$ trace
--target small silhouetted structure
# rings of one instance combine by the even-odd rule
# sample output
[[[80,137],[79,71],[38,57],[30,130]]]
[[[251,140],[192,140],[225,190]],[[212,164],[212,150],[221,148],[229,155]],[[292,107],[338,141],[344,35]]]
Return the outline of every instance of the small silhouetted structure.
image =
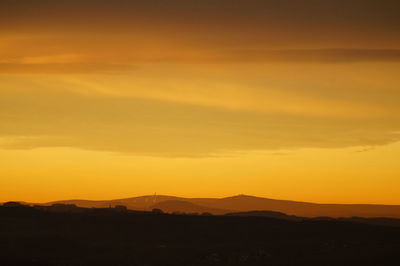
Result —
[[[9,201],[11,202],[7,202],[2,205],[5,207],[23,207],[24,205],[19,202]]]
[[[129,209],[125,206],[123,205],[117,205],[113,208],[117,211],[120,212],[127,212],[128,210]]]
[[[151,210],[153,211],[151,212],[158,214],[163,214],[164,213],[161,209],[155,208]]]

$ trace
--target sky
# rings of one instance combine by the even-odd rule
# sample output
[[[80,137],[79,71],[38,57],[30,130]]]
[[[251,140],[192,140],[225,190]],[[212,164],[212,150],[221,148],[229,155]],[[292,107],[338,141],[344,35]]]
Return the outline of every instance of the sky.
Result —
[[[396,0],[215,0],[192,1],[176,0],[53,1],[2,0],[0,4],[0,201],[16,200],[38,202],[66,199],[114,199],[155,193],[188,197],[220,197],[243,194],[273,198],[328,203],[359,203],[400,204],[400,38],[400,3]]]

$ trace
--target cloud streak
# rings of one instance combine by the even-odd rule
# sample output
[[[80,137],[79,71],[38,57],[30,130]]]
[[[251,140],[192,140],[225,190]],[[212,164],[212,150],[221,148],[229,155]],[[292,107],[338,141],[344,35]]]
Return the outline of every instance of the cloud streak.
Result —
[[[49,63],[43,63],[39,64],[31,63],[0,63],[0,73],[6,74],[7,73],[22,73],[39,74],[43,73],[50,74],[67,74],[84,73],[88,74],[95,73],[125,73],[134,70],[135,66],[127,64],[100,63],[81,62],[83,63],[57,63],[53,64]]]
[[[19,58],[5,59],[0,63],[0,73],[100,73],[104,72],[121,73],[125,73],[128,71],[134,71],[139,64],[160,63],[187,64],[220,64],[243,63],[299,63],[318,64],[376,62],[391,62],[395,63],[400,62],[400,50],[394,49],[304,49],[300,50],[238,50],[218,51],[208,54],[204,53],[200,53],[196,56],[184,56],[178,57],[174,55],[156,58],[152,55],[133,58],[106,58],[98,55],[88,54],[84,57],[72,57],[60,55],[52,56],[24,56]]]
[[[238,152],[318,147],[323,148],[337,148],[355,146],[371,146],[388,144],[399,140],[400,136],[395,133],[400,127],[390,119],[332,119],[279,114],[265,114],[250,112],[236,112],[213,108],[140,99],[131,99],[112,97],[90,96],[68,92],[35,91],[34,94],[23,91],[1,95],[1,115],[0,136],[3,140],[1,147],[5,149],[30,149],[44,147],[69,147],[92,150],[117,152],[135,155],[192,157],[231,154]]]
[[[312,63],[340,63],[363,62],[400,62],[400,49],[361,49],[331,48],[329,49],[301,49],[279,50],[242,50],[232,51],[231,55],[227,56],[226,61],[238,61],[261,62],[289,62]]]

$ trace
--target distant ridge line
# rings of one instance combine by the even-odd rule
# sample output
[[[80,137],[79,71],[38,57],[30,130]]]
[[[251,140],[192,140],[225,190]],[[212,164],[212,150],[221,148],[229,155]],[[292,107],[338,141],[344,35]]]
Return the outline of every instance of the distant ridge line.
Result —
[[[367,217],[365,218],[377,217],[400,218],[400,205],[368,204],[335,204],[304,202],[300,201],[273,199],[240,194],[221,198],[189,198],[157,194],[126,198],[109,200],[86,200],[82,199],[62,200],[45,203],[42,205],[49,205],[57,203],[74,204],[80,207],[93,208],[102,208],[119,205],[123,205],[132,210],[143,210],[147,211],[155,208],[167,210],[170,212],[209,212],[213,214],[223,214],[239,212],[264,211],[282,212],[288,215],[292,215],[306,217],[319,217],[323,216],[336,217]]]

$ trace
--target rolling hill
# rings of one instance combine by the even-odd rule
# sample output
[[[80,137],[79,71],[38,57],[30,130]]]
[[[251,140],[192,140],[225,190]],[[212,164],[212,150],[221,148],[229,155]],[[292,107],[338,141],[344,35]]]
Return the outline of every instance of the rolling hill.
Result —
[[[65,200],[46,203],[46,205],[57,203],[70,204],[74,204],[81,207],[92,208],[90,207],[101,208],[113,207],[117,205],[125,205],[128,209],[135,210],[150,210],[154,208],[159,208],[166,212],[185,212],[192,213],[209,212],[213,214],[224,214],[234,212],[267,211],[281,212],[289,215],[293,215],[305,217],[317,217],[321,216],[338,217],[383,217],[400,218],[400,205],[384,205],[362,204],[322,204],[284,200],[280,200],[258,197],[244,195],[222,198],[185,198],[170,196],[159,195],[155,196],[142,196],[123,199],[96,201],[84,200]]]

